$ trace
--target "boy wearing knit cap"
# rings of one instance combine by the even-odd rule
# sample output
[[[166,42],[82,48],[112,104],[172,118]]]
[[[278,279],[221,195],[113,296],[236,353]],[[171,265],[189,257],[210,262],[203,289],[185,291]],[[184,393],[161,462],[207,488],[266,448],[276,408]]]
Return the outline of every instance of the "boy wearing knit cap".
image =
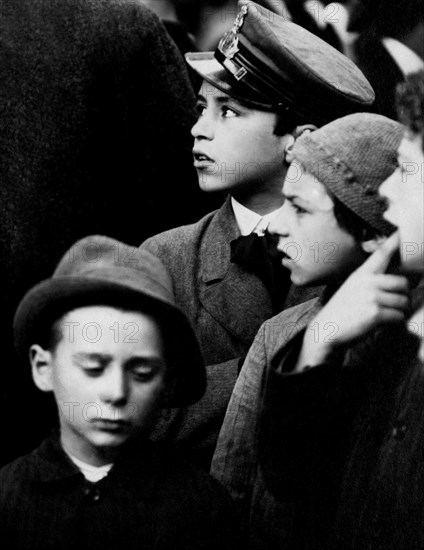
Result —
[[[319,518],[321,509],[330,509],[325,548],[349,550],[378,550],[419,549],[424,547],[422,516],[424,504],[424,462],[423,295],[424,192],[423,182],[424,72],[408,78],[398,91],[400,119],[408,125],[398,149],[396,170],[380,187],[380,192],[388,201],[388,210],[383,214],[386,220],[399,226],[399,235],[394,235],[343,284],[314,320],[318,323],[333,322],[338,330],[333,342],[307,342],[307,330],[304,337],[302,354],[296,353],[296,346],[283,350],[270,367],[264,401],[261,428],[261,467],[268,487],[283,503],[294,499],[312,517]],[[410,288],[409,305],[406,310],[405,281],[389,272],[390,250],[397,249],[400,240],[399,269],[408,279]],[[308,533],[302,540],[308,548],[318,547]],[[303,344],[297,342],[297,352]]]
[[[188,410],[171,411],[162,417],[154,432],[154,438],[174,440],[208,470],[218,434],[240,366],[261,323],[274,314],[318,294],[318,289],[297,289],[290,284],[289,273],[270,252],[272,243],[263,236],[269,223],[283,203],[281,188],[287,169],[285,154],[298,135],[348,113],[369,108],[374,98],[372,89],[354,64],[339,52],[304,29],[252,2],[241,2],[233,28],[223,36],[215,52],[199,52],[186,54],[187,63],[204,79],[198,97],[198,120],[191,130],[194,140],[193,155],[200,188],[207,192],[219,192],[227,195],[224,205],[195,224],[168,231],[146,241],[142,247],[159,256],[170,272],[177,301],[193,322],[204,354],[208,373],[208,388],[204,398]]]
[[[14,461],[0,470],[0,537],[2,549],[133,549],[144,548],[153,550],[239,548],[229,498],[220,486],[205,473],[197,471],[170,450],[150,443],[146,434],[159,407],[188,405],[199,399],[205,390],[205,374],[198,342],[187,318],[175,305],[170,281],[161,262],[149,253],[109,238],[95,235],[76,242],[62,259],[52,277],[33,287],[22,299],[14,318],[15,345],[21,356],[30,359],[34,382],[41,391],[53,393],[57,407],[60,431],[50,436],[33,452]]]
[[[403,133],[401,125],[382,116],[361,113],[341,118],[298,140],[291,152],[294,158],[283,185],[284,205],[276,218],[271,222],[269,230],[278,240],[277,246],[284,255],[283,264],[290,270],[293,283],[303,286],[326,285],[323,296],[283,311],[262,325],[248,354],[232,395],[214,455],[211,473],[227,487],[239,506],[244,521],[248,526],[252,537],[267,548],[302,548],[306,536],[321,542],[325,539],[325,514],[330,512],[325,506],[316,510],[306,502],[298,507],[295,502],[298,495],[288,495],[282,503],[275,500],[265,487],[259,465],[259,424],[266,380],[269,376],[273,358],[277,352],[278,365],[288,366],[281,358],[289,348],[291,360],[302,347],[302,338],[311,336],[317,344],[336,341],[339,329],[336,320],[317,321],[320,311],[354,270],[361,266],[375,250],[381,255],[380,244],[394,229],[383,217],[383,207],[377,193],[378,187],[395,169],[396,152]],[[401,293],[390,292],[390,299],[399,297],[400,307],[393,315],[401,315],[406,301],[404,294],[406,282],[403,277],[395,277]],[[390,242],[384,254],[388,259],[397,245]],[[280,442],[268,434],[268,446],[278,446]],[[296,401],[300,390],[294,387],[290,399]],[[361,296],[360,292],[353,298],[359,303]],[[287,407],[286,416],[291,416],[291,410]],[[298,462],[304,458],[299,452]]]

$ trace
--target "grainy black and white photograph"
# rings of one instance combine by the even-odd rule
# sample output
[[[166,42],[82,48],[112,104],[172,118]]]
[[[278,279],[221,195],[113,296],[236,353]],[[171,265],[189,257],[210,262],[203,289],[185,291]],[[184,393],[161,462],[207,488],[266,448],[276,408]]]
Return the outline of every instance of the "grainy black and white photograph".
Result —
[[[5,550],[424,550],[424,0],[0,0],[0,250],[2,374],[0,388],[2,439],[0,450],[0,549]]]

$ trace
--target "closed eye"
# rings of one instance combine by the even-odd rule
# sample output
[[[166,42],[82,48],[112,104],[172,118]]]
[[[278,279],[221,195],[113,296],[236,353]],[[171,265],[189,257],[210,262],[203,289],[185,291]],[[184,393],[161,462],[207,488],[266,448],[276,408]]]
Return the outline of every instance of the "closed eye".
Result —
[[[102,365],[96,364],[92,364],[86,363],[88,364],[80,364],[80,368],[84,371],[85,374],[91,377],[95,377],[101,375],[104,371],[104,366]]]
[[[110,361],[110,356],[96,353],[78,353],[72,358],[77,366],[84,371],[84,373],[90,376],[98,376],[103,372],[107,365]]]
[[[151,380],[155,375],[156,373],[156,369],[133,369],[131,372],[135,380],[143,382]]]
[[[154,358],[156,359],[145,359],[140,361],[139,359],[135,359],[127,364],[127,368],[128,370],[136,381],[144,382],[153,379],[158,373],[164,369],[164,364],[162,360]]]
[[[306,210],[295,203],[291,202],[290,203],[290,204],[294,211],[298,214],[302,214],[307,212]]]

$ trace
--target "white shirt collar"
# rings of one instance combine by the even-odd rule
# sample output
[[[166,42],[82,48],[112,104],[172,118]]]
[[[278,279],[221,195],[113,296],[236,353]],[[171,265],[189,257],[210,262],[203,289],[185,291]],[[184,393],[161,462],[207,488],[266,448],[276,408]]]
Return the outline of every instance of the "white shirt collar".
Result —
[[[236,220],[238,226],[242,235],[245,236],[250,234],[253,232],[262,236],[265,232],[269,224],[279,211],[281,207],[263,216],[260,215],[247,208],[231,196],[231,203]]]
[[[412,50],[404,44],[390,37],[386,37],[381,40],[384,46],[400,69],[404,76],[424,69],[424,61]]]
[[[93,483],[97,482],[107,476],[113,464],[108,464],[97,467],[82,461],[70,453],[65,449],[66,453],[72,461],[79,469],[87,480]]]

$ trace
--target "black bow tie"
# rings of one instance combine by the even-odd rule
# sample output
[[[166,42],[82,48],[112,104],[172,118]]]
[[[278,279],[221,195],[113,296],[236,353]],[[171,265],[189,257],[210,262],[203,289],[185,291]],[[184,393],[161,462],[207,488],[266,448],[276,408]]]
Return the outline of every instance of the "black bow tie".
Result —
[[[281,265],[281,255],[277,250],[274,242],[268,233],[262,236],[252,233],[246,236],[241,236],[231,242],[231,262],[239,264],[247,270],[254,273],[261,278],[267,288],[271,298],[274,313],[277,313],[283,309],[284,304],[290,285],[290,272]]]

